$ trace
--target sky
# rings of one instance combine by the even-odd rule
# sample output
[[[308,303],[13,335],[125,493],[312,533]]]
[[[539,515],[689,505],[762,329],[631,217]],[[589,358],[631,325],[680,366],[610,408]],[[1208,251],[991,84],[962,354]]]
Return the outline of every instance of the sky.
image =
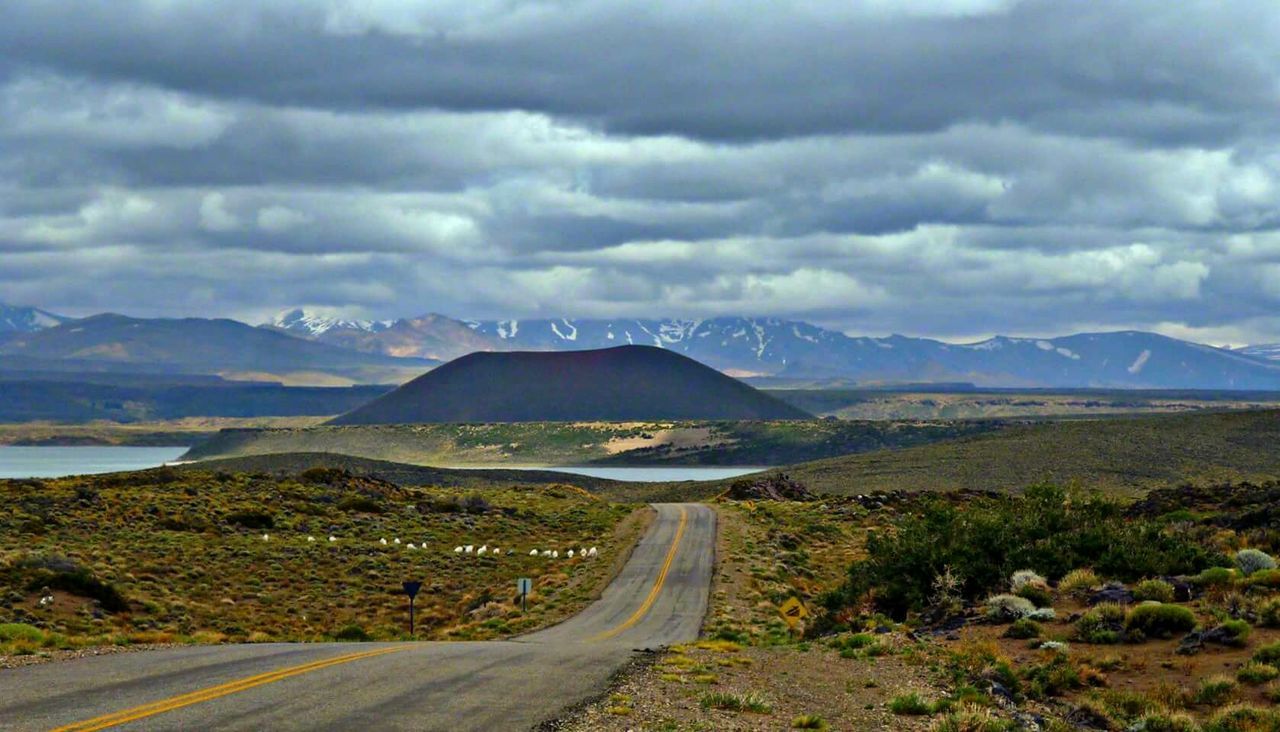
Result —
[[[75,315],[112,311],[142,316],[228,316],[258,322],[295,305],[353,317],[389,318],[439,312],[459,317],[691,317],[763,315],[800,318],[855,334],[901,333],[950,339],[1137,328],[1214,343],[1280,342],[1280,4],[1270,0],[1205,1],[961,0],[721,1],[322,0],[177,2],[170,0],[6,0],[0,31],[0,300]]]

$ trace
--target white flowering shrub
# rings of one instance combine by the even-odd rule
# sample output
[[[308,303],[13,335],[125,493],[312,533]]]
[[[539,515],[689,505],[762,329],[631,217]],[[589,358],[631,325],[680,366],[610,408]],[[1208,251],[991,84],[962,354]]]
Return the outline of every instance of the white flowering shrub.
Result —
[[[1266,553],[1256,549],[1243,549],[1236,553],[1235,562],[1241,573],[1247,576],[1261,570],[1275,569],[1277,565],[1276,560]]]
[[[1056,619],[1056,611],[1050,607],[1046,607],[1044,608],[1035,608],[1027,617],[1032,620],[1039,621],[1048,621]]]

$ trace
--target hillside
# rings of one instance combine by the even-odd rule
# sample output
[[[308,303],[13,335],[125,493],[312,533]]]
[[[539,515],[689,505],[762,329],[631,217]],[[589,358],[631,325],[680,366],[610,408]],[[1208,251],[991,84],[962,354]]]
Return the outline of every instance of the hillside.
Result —
[[[850,453],[921,444],[998,429],[1005,425],[996,421],[948,422],[867,422],[808,420],[804,421],[579,423],[561,422],[535,423],[320,426],[291,429],[225,429],[208,441],[195,445],[182,459],[187,460],[293,453],[331,453],[419,465],[452,466],[696,465],[743,466],[779,465]]]
[[[0,336],[16,333],[30,333],[46,328],[53,327],[69,320],[69,318],[51,313],[37,308],[15,306],[0,302]]]
[[[627,346],[593,351],[474,353],[450,362],[331,422],[335,425],[552,421],[621,421],[667,419],[708,419],[767,420],[808,419],[811,415],[684,356],[654,347]]]
[[[397,383],[436,364],[430,360],[395,358],[346,350],[223,319],[141,319],[109,313],[11,337],[0,344],[0,354],[13,368],[93,371],[95,364],[104,364],[108,370],[221,375],[230,378],[304,384]]]
[[[786,472],[814,490],[839,494],[864,494],[874,491],[979,489],[1018,490],[1043,481],[1131,493],[1182,482],[1209,483],[1280,478],[1280,410],[1259,411],[1179,415],[1091,421],[1056,422],[1011,428],[1003,431],[905,449],[839,457],[791,466]]]

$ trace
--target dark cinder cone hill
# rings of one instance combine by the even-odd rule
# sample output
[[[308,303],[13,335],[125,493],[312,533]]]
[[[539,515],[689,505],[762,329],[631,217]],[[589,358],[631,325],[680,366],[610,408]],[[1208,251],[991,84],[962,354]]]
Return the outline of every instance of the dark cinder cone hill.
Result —
[[[449,362],[371,402],[331,421],[336,425],[542,421],[639,421],[661,419],[715,420],[780,420],[813,418],[809,414],[685,356],[661,348],[645,346],[624,346],[597,350],[558,352],[476,352]]]

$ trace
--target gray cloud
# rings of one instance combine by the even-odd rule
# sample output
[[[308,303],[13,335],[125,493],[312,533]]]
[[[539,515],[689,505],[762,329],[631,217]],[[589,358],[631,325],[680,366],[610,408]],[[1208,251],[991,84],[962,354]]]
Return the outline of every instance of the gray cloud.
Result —
[[[465,316],[778,314],[802,317],[852,331],[962,337],[993,332],[1054,333],[1082,328],[1140,327],[1209,340],[1280,339],[1280,44],[1280,9],[1270,2],[1077,4],[1034,0],[979,0],[830,3],[377,2],[55,3],[13,1],[0,30],[0,298],[64,310],[261,317],[278,308],[305,304],[381,318],[435,310]]]

